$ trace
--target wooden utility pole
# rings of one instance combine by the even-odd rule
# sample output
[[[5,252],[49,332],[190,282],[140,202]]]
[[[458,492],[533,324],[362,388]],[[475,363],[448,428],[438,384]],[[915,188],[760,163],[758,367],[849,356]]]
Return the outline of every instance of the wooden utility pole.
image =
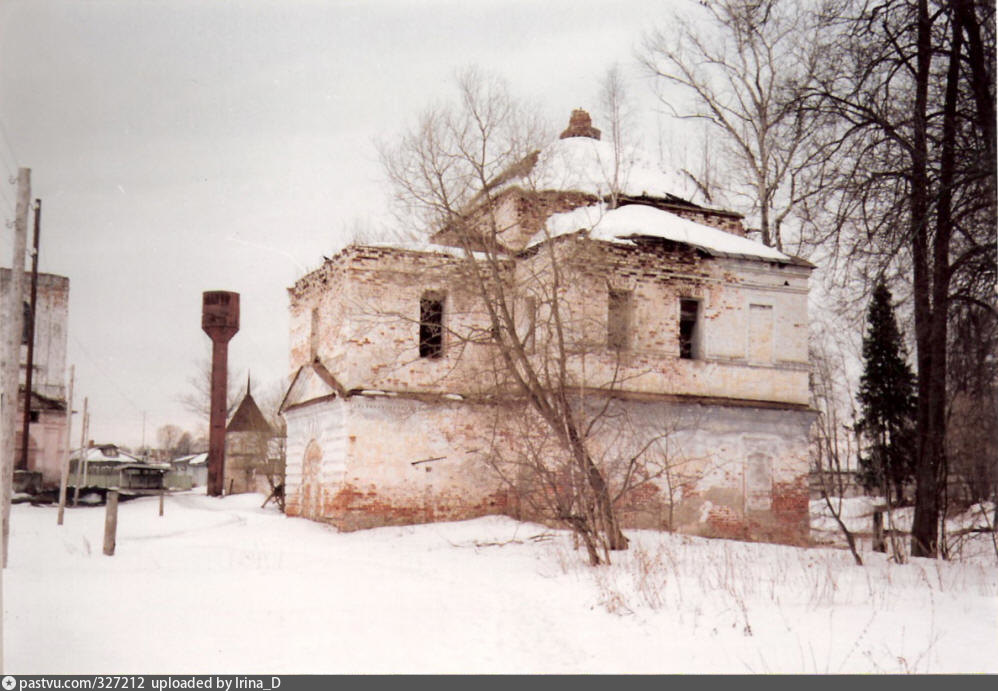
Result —
[[[30,193],[30,168],[18,168],[16,210],[10,282],[4,305],[3,336],[4,352],[2,378],[3,399],[0,408],[0,438],[2,445],[0,452],[0,488],[2,507],[2,567],[7,566],[14,462],[16,448],[15,432],[19,391],[20,350],[22,333],[22,317],[24,266]]]
[[[28,463],[28,454],[30,437],[31,399],[33,386],[34,350],[38,272],[38,258],[40,229],[41,199],[35,199],[35,207],[30,299],[26,325],[24,330],[27,336],[27,362],[25,380],[24,407],[23,415],[21,449],[17,468],[24,470],[30,470]]]
[[[69,470],[69,461],[71,453],[71,438],[73,394],[75,379],[75,364],[70,369],[70,378],[67,401],[66,430],[65,443],[66,447],[62,462],[60,478],[60,485],[59,502],[57,520],[57,525],[63,525],[66,500]]]

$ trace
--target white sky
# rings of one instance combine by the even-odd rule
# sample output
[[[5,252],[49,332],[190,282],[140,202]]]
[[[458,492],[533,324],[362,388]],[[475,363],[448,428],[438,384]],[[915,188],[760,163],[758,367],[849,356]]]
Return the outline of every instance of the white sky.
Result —
[[[32,197],[43,201],[40,270],[71,278],[68,363],[76,365],[76,407],[89,397],[92,439],[136,446],[144,437],[152,443],[158,427],[171,422],[193,431],[208,424],[187,412],[179,401],[211,349],[200,327],[201,292],[228,289],[241,293],[241,330],[229,344],[230,365],[237,374],[251,369],[254,381],[267,386],[288,375],[287,286],[344,244],[353,225],[380,221],[388,200],[373,142],[404,130],[430,103],[451,94],[455,71],[472,64],[506,78],[514,94],[535,101],[557,128],[565,126],[571,109],[584,106],[597,116],[599,81],[614,62],[621,64],[645,120],[654,123],[652,85],[638,68],[633,55],[645,31],[669,21],[671,3],[648,0],[372,0],[247,2],[3,0],[0,5],[0,154],[4,179],[20,165],[32,169]],[[0,225],[0,264],[9,265],[13,230]],[[1,184],[0,213],[13,218],[14,186]],[[658,140],[660,124],[641,136]]]

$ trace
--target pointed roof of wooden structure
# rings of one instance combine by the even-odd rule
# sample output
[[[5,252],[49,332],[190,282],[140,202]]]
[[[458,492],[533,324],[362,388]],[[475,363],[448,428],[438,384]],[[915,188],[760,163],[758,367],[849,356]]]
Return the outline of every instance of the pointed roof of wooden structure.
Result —
[[[246,393],[230,419],[225,432],[237,432],[254,431],[265,432],[273,436],[274,430],[261,411],[252,396],[250,379],[248,374]]]

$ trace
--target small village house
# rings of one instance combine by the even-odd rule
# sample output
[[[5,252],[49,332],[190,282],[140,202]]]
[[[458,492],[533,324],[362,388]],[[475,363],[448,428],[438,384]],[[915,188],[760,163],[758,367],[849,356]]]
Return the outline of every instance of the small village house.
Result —
[[[160,490],[165,488],[164,478],[168,474],[169,464],[148,463],[110,443],[95,444],[91,440],[84,449],[77,449],[71,452],[69,462],[68,486],[74,489],[74,496],[81,492],[82,501],[88,502],[98,497],[102,500],[106,491],[110,489],[120,489],[126,493],[139,491]]]
[[[168,486],[172,489],[184,490],[207,486],[207,452],[202,453],[181,456],[168,461],[171,469],[167,477]]]

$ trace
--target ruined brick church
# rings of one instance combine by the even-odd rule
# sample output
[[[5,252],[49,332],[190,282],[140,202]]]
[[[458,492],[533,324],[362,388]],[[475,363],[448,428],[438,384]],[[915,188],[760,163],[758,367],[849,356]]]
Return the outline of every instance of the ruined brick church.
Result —
[[[519,343],[536,359],[545,351],[553,311],[539,299],[558,266],[560,317],[569,354],[559,362],[588,405],[612,402],[613,415],[592,428],[604,460],[645,454],[644,483],[618,501],[623,526],[672,529],[693,534],[800,543],[808,540],[808,431],[814,416],[809,406],[807,297],[811,264],[747,238],[740,215],[693,203],[678,180],[638,158],[614,168],[614,150],[579,109],[559,139],[528,157],[490,190],[489,214],[499,229],[492,237],[510,286],[524,286],[513,306]],[[494,459],[528,439],[519,416],[503,416],[494,376],[498,345],[489,313],[469,279],[470,251],[466,234],[444,226],[423,247],[350,245],[290,287],[290,385],[281,408],[287,424],[286,513],[331,523],[343,529],[468,518],[499,512],[532,519],[508,477],[501,477]],[[622,173],[609,185],[610,168]]]

